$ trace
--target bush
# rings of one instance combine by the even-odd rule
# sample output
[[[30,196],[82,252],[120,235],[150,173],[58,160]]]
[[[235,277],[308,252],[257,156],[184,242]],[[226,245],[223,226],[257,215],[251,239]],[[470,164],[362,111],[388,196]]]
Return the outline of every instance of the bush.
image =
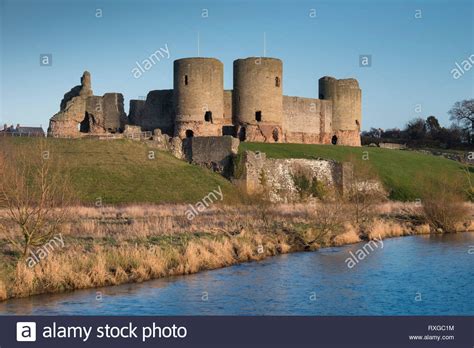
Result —
[[[312,180],[310,188],[310,192],[312,196],[317,198],[322,199],[326,196],[327,192],[327,191],[326,187],[324,183],[320,181],[318,181],[316,177],[313,177]]]
[[[317,177],[313,176],[312,173],[307,173],[301,168],[297,168],[292,175],[292,178],[301,199],[304,200],[307,198],[312,197],[320,199],[324,199],[327,192],[325,184],[317,179]]]
[[[469,212],[468,208],[463,200],[463,196],[460,194],[459,181],[457,180],[449,180],[445,178],[442,183],[437,183],[429,182],[425,183],[423,189],[424,193],[422,198],[424,218],[431,228],[436,231],[441,230],[448,233],[457,231],[457,225],[465,221]]]

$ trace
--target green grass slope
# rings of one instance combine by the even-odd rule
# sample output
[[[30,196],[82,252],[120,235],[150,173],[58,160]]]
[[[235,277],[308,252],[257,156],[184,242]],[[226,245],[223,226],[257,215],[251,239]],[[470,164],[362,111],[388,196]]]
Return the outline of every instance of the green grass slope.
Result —
[[[225,202],[233,202],[238,196],[236,189],[230,182],[219,175],[210,171],[177,159],[168,153],[147,147],[145,144],[128,140],[101,140],[48,139],[47,143],[52,157],[58,154],[62,162],[61,167],[69,173],[75,190],[82,202],[93,203],[100,199],[106,204],[137,203],[196,203],[213,190],[217,190],[220,185]],[[23,138],[13,139],[17,146],[34,140]],[[154,151],[155,159],[149,159],[149,151]]]
[[[445,158],[422,154],[414,152],[367,147],[353,147],[326,145],[292,144],[282,144],[248,143],[240,143],[239,151],[249,150],[265,152],[268,158],[314,158],[318,157],[340,161],[347,160],[351,155],[361,160],[364,151],[368,152],[369,162],[377,173],[386,188],[390,193],[390,198],[397,200],[414,200],[421,197],[423,184],[429,180],[438,181],[460,177],[468,181],[462,164]],[[474,182],[474,170],[471,166],[470,171],[471,182]]]

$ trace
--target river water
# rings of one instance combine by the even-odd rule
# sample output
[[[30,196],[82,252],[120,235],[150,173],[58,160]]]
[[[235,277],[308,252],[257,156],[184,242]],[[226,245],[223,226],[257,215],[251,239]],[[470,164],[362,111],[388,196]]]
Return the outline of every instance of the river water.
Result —
[[[263,261],[243,264],[217,270],[207,271],[192,275],[167,278],[140,283],[51,295],[42,295],[24,299],[16,299],[0,303],[0,314],[67,315],[474,315],[474,233],[461,233],[452,235],[417,236],[386,239],[372,250],[366,248],[365,258],[349,269],[346,259],[352,254],[360,256],[364,243],[336,248],[328,248],[313,252],[304,252],[278,256]]]

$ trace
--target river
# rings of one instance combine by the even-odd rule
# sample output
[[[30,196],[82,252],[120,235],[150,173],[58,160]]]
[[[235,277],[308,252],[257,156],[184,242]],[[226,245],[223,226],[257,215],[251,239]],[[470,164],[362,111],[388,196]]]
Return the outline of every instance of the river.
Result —
[[[14,299],[0,303],[0,314],[35,315],[474,315],[474,233],[461,233],[450,235],[415,236],[386,239],[372,250],[368,249],[364,259],[351,268],[347,266],[347,258],[362,248],[364,243],[335,248],[327,248],[312,252],[305,252],[282,255],[264,260],[196,274],[149,281],[142,283],[48,295],[41,295],[23,299]]]

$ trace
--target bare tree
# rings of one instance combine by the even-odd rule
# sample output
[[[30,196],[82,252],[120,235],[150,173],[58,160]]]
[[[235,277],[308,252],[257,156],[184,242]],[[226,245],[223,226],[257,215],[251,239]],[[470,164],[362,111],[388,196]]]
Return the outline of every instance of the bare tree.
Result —
[[[474,143],[474,99],[467,99],[460,101],[456,102],[449,112],[451,120],[458,122],[466,127],[465,130],[470,130],[470,134],[469,141],[470,143]]]
[[[345,173],[347,176],[345,182],[345,197],[349,205],[353,221],[355,224],[360,226],[368,222],[374,217],[375,205],[379,203],[386,198],[383,188],[374,170],[370,165],[369,160],[356,160],[353,156],[348,159],[352,170]]]
[[[423,140],[425,137],[427,129],[425,120],[421,118],[415,118],[407,123],[406,128],[405,126],[405,131],[410,139],[415,140]]]
[[[326,201],[317,206],[313,220],[313,224],[317,233],[315,237],[315,241],[321,244],[326,239],[344,232],[344,225],[347,220],[347,210],[340,199],[336,199],[333,201]]]
[[[68,213],[68,209],[73,197],[67,177],[60,169],[60,161],[50,153],[45,139],[32,139],[27,143],[19,143],[12,139],[2,139],[0,150],[0,207],[4,210],[3,221],[0,225],[0,231],[8,240],[14,248],[21,252],[23,257],[27,255],[32,247],[37,247],[42,245],[57,234]]]

